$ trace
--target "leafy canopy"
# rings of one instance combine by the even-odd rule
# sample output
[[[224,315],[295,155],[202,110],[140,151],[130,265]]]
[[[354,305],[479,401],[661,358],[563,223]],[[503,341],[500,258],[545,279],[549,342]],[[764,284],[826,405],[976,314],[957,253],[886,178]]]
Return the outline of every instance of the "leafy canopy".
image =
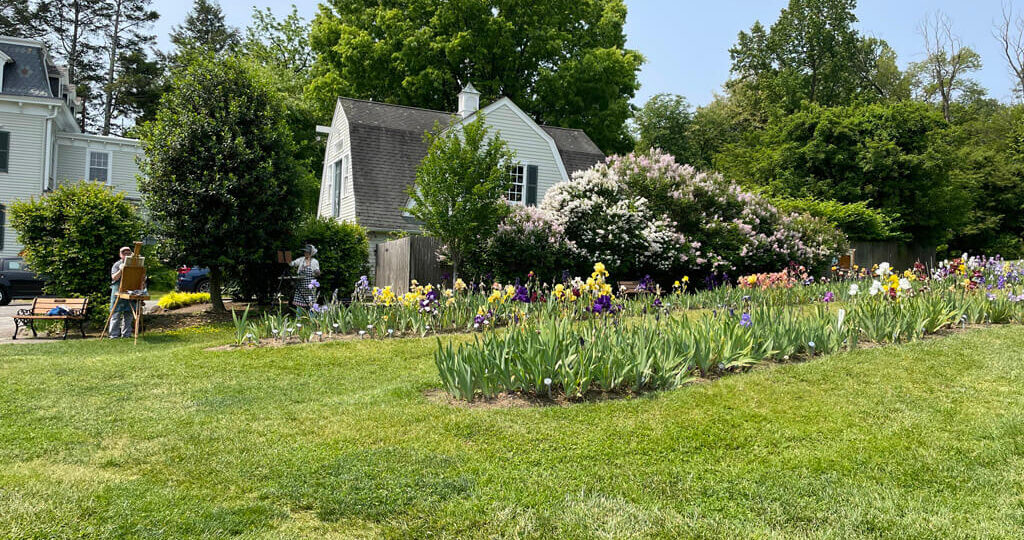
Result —
[[[220,60],[203,55],[176,73],[169,92],[164,95],[157,118],[140,129],[145,156],[140,163],[139,185],[154,224],[177,262],[211,267],[211,295],[216,307],[221,309],[218,282],[222,269],[247,263],[272,260],[272,253],[287,237],[297,213],[295,192],[298,173],[292,140],[279,98],[248,64],[232,56]]]
[[[314,20],[309,38],[317,57],[310,93],[326,113],[339,95],[454,112],[458,91],[471,81],[485,101],[506,95],[542,123],[585,130],[598,146],[608,152],[627,150],[632,146],[624,124],[632,113],[629,103],[639,86],[637,75],[644,58],[637,52],[627,49],[623,27],[627,10],[623,0],[586,0],[538,2],[515,0],[326,0]]]
[[[716,157],[716,166],[726,174],[762,187],[775,196],[795,198],[810,197],[847,203],[863,201],[892,217],[902,217],[901,234],[917,241],[941,243],[958,225],[963,213],[957,210],[962,191],[950,178],[951,163],[947,141],[946,124],[938,111],[926,104],[907,102],[827,108],[815,106],[772,122],[761,132],[751,134],[744,143],[730,145]]]
[[[464,257],[491,237],[498,225],[509,212],[509,206],[505,201],[511,178],[506,166],[513,162],[514,155],[497,135],[490,135],[482,114],[477,114],[473,121],[455,125],[444,131],[435,125],[435,133],[426,134],[429,145],[428,153],[418,168],[415,181],[410,190],[411,205],[408,212],[420,221],[425,232],[441,241],[447,250],[453,265],[453,274],[457,274]]]

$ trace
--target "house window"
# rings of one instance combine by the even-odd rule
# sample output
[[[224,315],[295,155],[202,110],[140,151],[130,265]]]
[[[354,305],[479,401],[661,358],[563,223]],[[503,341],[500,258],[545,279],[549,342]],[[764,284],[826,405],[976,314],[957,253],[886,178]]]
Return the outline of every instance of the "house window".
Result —
[[[0,205],[0,251],[2,251],[4,247],[6,209],[4,205]]]
[[[344,163],[343,159],[338,159],[333,165],[333,186],[334,190],[333,199],[333,216],[337,218],[340,214],[341,206],[341,200],[344,196],[345,192],[344,179]]]
[[[517,204],[522,204],[523,200],[526,181],[526,167],[522,165],[509,166],[509,170],[511,181],[507,195],[507,199],[510,203]]]
[[[87,180],[102,182],[109,185],[111,181],[110,169],[111,153],[103,151],[88,151]]]
[[[0,131],[0,173],[7,173],[9,164],[10,142],[10,133],[5,131]],[[0,68],[2,68],[2,64],[0,64]]]

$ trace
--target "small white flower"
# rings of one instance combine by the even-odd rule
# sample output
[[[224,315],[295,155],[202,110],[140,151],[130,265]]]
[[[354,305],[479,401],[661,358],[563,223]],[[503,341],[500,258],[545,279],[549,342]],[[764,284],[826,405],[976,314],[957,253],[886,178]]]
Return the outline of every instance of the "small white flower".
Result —
[[[899,286],[901,290],[908,290],[912,288],[910,281],[906,278],[901,278],[899,281]]]
[[[856,296],[859,292],[859,285],[855,283],[850,285],[849,290],[848,292],[850,296]]]
[[[869,290],[870,295],[874,296],[881,292],[882,288],[880,281],[874,280]]]
[[[474,326],[474,330],[475,329],[479,328],[480,324],[478,323],[474,323],[473,328]]]
[[[365,330],[361,330],[357,333],[361,336],[365,335],[366,333],[366,331]]]
[[[552,382],[552,379],[550,378],[545,378],[544,380],[544,384],[548,386],[550,386]]]
[[[367,329],[370,330],[374,329],[373,328],[373,325],[367,325]]]
[[[300,329],[302,328],[302,324],[298,323],[296,324],[296,328]]]

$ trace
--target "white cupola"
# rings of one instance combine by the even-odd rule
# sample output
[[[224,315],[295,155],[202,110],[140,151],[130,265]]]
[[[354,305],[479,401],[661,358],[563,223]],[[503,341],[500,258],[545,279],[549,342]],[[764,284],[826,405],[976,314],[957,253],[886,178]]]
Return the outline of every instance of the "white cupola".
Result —
[[[469,82],[464,89],[458,94],[458,117],[465,118],[479,110],[479,105],[480,93],[473,86]]]

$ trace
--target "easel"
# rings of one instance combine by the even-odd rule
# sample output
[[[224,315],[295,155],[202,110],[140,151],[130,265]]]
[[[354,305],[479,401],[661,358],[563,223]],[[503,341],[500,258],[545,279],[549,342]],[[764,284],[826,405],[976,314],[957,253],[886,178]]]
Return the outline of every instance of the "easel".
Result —
[[[134,295],[129,292],[145,289],[145,269],[144,262],[145,258],[140,255],[142,242],[135,242],[133,254],[126,258],[121,270],[122,273],[117,296],[114,304],[111,308],[110,313],[100,337],[102,338],[105,333],[109,334],[109,325],[113,315],[121,301],[127,302],[134,318],[134,344],[137,344],[139,331],[145,327],[142,323],[143,311],[140,303],[151,298],[147,295]]]

